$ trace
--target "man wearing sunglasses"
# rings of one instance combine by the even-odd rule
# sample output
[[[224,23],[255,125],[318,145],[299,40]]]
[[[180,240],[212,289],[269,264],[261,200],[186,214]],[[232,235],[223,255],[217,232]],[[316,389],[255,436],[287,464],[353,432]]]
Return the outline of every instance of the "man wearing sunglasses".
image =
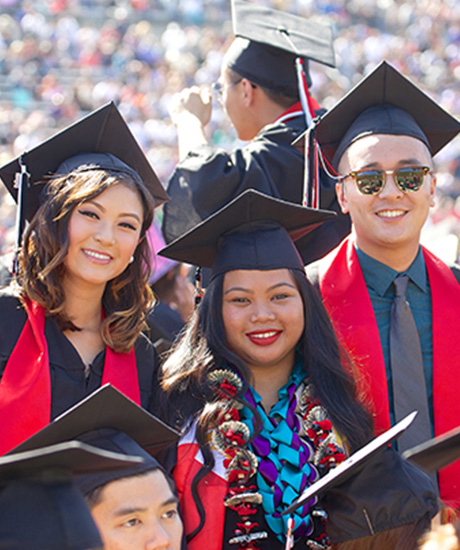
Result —
[[[358,380],[375,420],[375,430],[380,433],[413,409],[419,412],[407,435],[407,440],[398,442],[399,451],[460,425],[460,357],[456,351],[458,344],[457,327],[460,314],[459,268],[447,266],[432,253],[420,245],[421,231],[434,201],[436,178],[432,157],[460,132],[460,123],[386,62],[382,62],[332,109],[322,117],[316,127],[316,137],[321,153],[321,159],[336,176],[336,193],[343,212],[350,213],[353,232],[333,251],[309,269],[309,276],[318,286],[339,338],[354,360],[359,373]],[[438,480],[441,498],[455,507],[460,506],[460,464],[455,464],[440,472]]]
[[[210,89],[191,87],[175,96],[170,107],[171,118],[177,129],[180,161],[170,179],[167,189],[170,199],[164,210],[163,231],[166,242],[170,242],[219,209],[248,188],[256,189],[274,197],[301,204],[304,199],[304,159],[302,151],[291,144],[307,128],[307,118],[314,118],[320,107],[308,94],[311,83],[308,64],[310,59],[334,67],[334,56],[330,26],[243,0],[232,0],[232,19],[235,38],[225,54],[219,79],[213,86],[213,91],[223,106],[235,129],[239,139],[249,143],[230,152],[208,143],[206,127],[210,120],[212,111],[212,97]],[[314,239],[307,236],[297,242],[306,263],[318,258],[332,249],[350,231],[349,215],[341,215],[334,189],[334,182],[323,173],[321,179],[321,208],[336,210],[338,216],[320,228]],[[303,62],[303,71],[298,71],[297,58]]]

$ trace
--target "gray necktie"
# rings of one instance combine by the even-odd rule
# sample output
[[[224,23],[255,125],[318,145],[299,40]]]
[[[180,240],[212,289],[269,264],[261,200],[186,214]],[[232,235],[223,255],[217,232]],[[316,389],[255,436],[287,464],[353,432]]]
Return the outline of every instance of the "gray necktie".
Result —
[[[405,297],[408,280],[408,276],[400,276],[393,281],[395,286],[395,298],[391,309],[390,330],[390,352],[395,420],[398,421],[414,410],[419,411],[412,425],[397,440],[398,450],[401,452],[425,441],[432,437],[425,377],[424,375],[422,354],[418,332],[410,307]]]

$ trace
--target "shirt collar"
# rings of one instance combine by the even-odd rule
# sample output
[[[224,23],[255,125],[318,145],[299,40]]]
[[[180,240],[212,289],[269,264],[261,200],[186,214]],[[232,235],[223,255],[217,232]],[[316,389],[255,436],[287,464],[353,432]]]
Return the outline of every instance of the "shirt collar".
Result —
[[[371,287],[378,295],[383,296],[385,294],[395,278],[400,275],[408,275],[412,282],[418,286],[422,292],[427,292],[427,277],[425,264],[422,251],[420,247],[416,257],[408,269],[402,272],[397,271],[383,263],[371,257],[355,246],[365,281],[367,286]]]

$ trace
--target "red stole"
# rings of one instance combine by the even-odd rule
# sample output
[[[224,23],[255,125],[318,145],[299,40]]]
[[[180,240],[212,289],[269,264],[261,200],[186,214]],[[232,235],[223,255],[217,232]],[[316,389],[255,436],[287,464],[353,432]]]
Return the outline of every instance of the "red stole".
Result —
[[[221,550],[223,542],[225,511],[224,500],[228,489],[226,480],[217,472],[213,470],[204,477],[198,484],[198,492],[206,515],[203,527],[200,532],[187,543],[187,550]],[[198,444],[194,440],[194,429],[191,434],[186,434],[179,444],[177,454],[177,461],[173,474],[178,493],[185,534],[190,534],[199,524],[199,517],[191,490],[192,481],[203,464],[199,461],[200,452]]]
[[[385,368],[377,325],[357,255],[351,237],[347,237],[340,245],[321,261],[319,277],[320,288],[324,304],[332,320],[339,339],[349,354],[353,357],[359,372],[359,382],[374,415],[375,427],[377,435],[390,427],[388,396]],[[435,436],[440,435],[460,425],[460,407],[458,374],[460,370],[460,356],[456,351],[458,340],[457,329],[460,310],[460,287],[448,266],[422,246],[432,295],[433,380],[433,399]],[[460,505],[460,460],[438,472],[441,498],[455,508]]]
[[[51,400],[51,382],[47,344],[44,331],[45,325],[45,316],[43,308],[35,302],[27,300],[25,304],[27,320],[9,359],[0,382],[0,456],[5,454],[44,427],[50,422]],[[102,385],[109,383],[140,405],[140,394],[135,354],[133,349],[128,353],[117,353],[107,347],[102,380]]]

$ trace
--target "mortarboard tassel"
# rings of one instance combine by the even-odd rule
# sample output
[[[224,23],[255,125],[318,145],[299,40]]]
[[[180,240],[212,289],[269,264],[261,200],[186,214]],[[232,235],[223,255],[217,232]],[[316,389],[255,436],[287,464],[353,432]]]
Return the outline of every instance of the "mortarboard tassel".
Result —
[[[319,189],[318,160],[318,151],[316,137],[316,119],[315,119],[308,130],[305,140],[305,159],[304,182],[304,206],[315,208],[319,208]]]
[[[305,114],[308,131],[308,136],[306,140],[305,153],[304,199],[303,204],[308,207],[319,208],[319,178],[317,156],[317,147],[315,137],[315,121],[316,117],[312,99],[309,93],[304,68],[303,59],[297,56],[296,61],[297,78],[299,87],[299,93],[302,106]]]
[[[12,270],[14,276],[18,273],[18,256],[22,241],[22,235],[24,230],[25,224],[27,190],[29,186],[29,182],[30,176],[27,171],[27,168],[24,161],[24,154],[20,156],[19,161],[21,171],[15,174],[15,186],[18,190],[17,197],[16,235],[16,241],[14,249],[14,256]]]

